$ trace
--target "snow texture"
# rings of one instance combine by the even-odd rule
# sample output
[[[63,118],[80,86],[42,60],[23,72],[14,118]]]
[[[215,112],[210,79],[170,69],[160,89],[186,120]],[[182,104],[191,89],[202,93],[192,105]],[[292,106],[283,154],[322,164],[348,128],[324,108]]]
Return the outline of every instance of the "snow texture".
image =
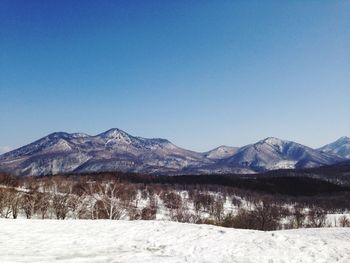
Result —
[[[255,262],[264,263],[291,262],[350,262],[350,228],[338,228],[306,229],[266,232],[225,228],[206,225],[197,225],[158,221],[110,221],[106,220],[96,221],[74,220],[59,221],[53,220],[4,220],[0,221],[0,262],[4,263],[17,262],[63,262],[87,262],[91,263],[100,262],[240,262],[244,263]]]

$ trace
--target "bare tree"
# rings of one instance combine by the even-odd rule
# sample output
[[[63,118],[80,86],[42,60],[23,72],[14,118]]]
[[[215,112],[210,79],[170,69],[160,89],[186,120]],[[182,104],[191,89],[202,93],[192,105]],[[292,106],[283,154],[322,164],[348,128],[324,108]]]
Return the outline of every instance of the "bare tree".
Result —
[[[197,223],[200,221],[200,217],[197,215],[191,212],[189,208],[188,207],[186,202],[184,202],[182,206],[180,208],[171,210],[170,213],[170,219],[173,221],[185,223]]]
[[[252,210],[240,209],[236,215],[230,214],[224,217],[222,221],[222,225],[228,227],[240,228],[247,229],[254,229],[267,231],[268,230],[275,230],[280,228],[281,210],[277,205],[272,203],[270,199],[262,199],[264,200],[256,201],[258,200],[253,201]]]
[[[12,195],[12,191],[14,190],[7,188],[0,188],[0,216],[6,218],[8,218],[11,214],[11,209]]]
[[[224,210],[224,199],[222,197],[218,196],[214,201],[212,205],[212,210],[211,212],[217,222],[221,222],[222,218],[223,218]]]
[[[21,207],[23,210],[27,218],[28,219],[33,218],[31,217],[35,215],[38,208],[38,204],[37,193],[33,191],[31,191],[31,192],[23,194],[21,198]]]
[[[112,220],[115,219],[120,219],[120,218],[124,212],[124,208],[121,204],[118,198],[120,193],[124,189],[124,185],[119,182],[106,182],[102,183],[96,183],[96,192],[92,194],[93,197],[96,201],[94,207],[95,217],[97,214],[97,218],[100,218],[101,215],[105,218]]]
[[[18,181],[19,181],[17,177],[15,176],[13,176],[9,174],[0,172],[0,185],[3,185],[11,187],[17,187],[19,183]]]
[[[71,212],[75,220],[84,214],[86,214],[86,208],[85,197],[84,195],[80,196],[73,194],[72,194],[68,197],[67,206],[68,204],[68,208]]]
[[[12,190],[11,195],[11,208],[12,216],[15,220],[18,216],[18,213],[20,208],[21,196],[21,192],[14,190]]]
[[[301,228],[303,227],[305,223],[306,215],[303,210],[305,210],[302,207],[298,206],[294,206],[294,207],[291,213],[292,213],[292,227],[295,228]]]
[[[202,209],[203,210],[206,212],[209,212],[213,210],[213,205],[215,201],[213,196],[207,192],[205,193],[198,193],[194,194],[192,198],[194,207],[197,212]]]
[[[160,197],[163,201],[165,206],[169,209],[178,209],[181,207],[182,203],[182,199],[181,195],[180,195],[175,192],[173,192],[163,191]]]
[[[348,217],[344,215],[342,215],[338,220],[340,226],[343,227],[350,227],[350,221]]]
[[[325,227],[326,223],[326,212],[321,208],[313,208],[315,209],[311,209],[308,214],[308,226],[311,227],[317,228],[321,227]]]
[[[273,202],[269,199],[263,199],[262,201],[258,202],[254,202],[254,210],[252,211],[252,215],[256,217],[257,226],[259,230],[274,230],[280,228],[281,211],[280,207],[271,203]]]
[[[62,219],[63,221],[66,217],[68,212],[69,211],[67,202],[68,200],[68,195],[66,194],[54,194],[53,199],[53,203],[52,205],[57,219]]]
[[[48,193],[38,193],[37,197],[37,201],[38,211],[40,211],[42,220],[43,218],[44,220],[46,216],[49,209],[51,205],[50,201],[51,201],[52,198],[50,194]]]
[[[138,197],[137,199],[138,192],[135,186],[133,185],[126,185],[124,183],[122,188],[121,186],[118,194],[118,198],[120,201],[123,207],[127,207],[132,206],[137,207],[138,201]]]

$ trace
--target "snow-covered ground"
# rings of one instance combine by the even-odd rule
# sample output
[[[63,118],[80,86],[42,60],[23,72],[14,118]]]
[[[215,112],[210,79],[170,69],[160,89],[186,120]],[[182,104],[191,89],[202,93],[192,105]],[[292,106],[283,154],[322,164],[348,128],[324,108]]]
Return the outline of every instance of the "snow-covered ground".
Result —
[[[269,232],[231,229],[206,225],[197,225],[160,221],[144,221],[68,220],[64,221],[50,220],[19,220],[1,219],[0,224],[0,262],[107,262],[243,262],[270,262],[350,262],[350,228],[339,228],[305,229]]]

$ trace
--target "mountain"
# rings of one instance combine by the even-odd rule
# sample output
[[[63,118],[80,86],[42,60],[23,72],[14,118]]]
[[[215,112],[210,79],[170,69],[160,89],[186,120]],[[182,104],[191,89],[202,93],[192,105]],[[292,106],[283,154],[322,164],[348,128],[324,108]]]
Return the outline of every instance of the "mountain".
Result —
[[[333,154],[324,153],[291,141],[285,141],[277,138],[269,137],[254,144],[248,145],[241,148],[232,156],[222,160],[220,162],[232,167],[246,167],[258,172],[269,170],[282,169],[309,168],[333,164],[341,161],[343,159]]]
[[[20,175],[43,175],[65,173],[82,173],[110,171],[116,171],[152,174],[195,174],[224,173],[253,173],[277,169],[296,168],[306,168],[332,164],[344,161],[340,156],[330,153],[312,149],[297,143],[270,137],[255,143],[240,148],[225,146],[221,146],[205,153],[196,152],[180,148],[165,139],[150,139],[133,136],[119,129],[111,129],[103,133],[93,136],[82,133],[71,133],[59,132],[51,134],[28,145],[4,154],[0,156],[0,170]]]
[[[80,133],[71,134],[62,132],[54,133],[19,149],[6,153],[0,156],[0,164],[1,170],[12,172],[21,175],[39,175],[63,173],[78,172],[116,171],[150,173],[169,173],[179,171],[186,167],[197,166],[210,163],[209,159],[204,158],[202,154],[179,148],[167,140],[163,139],[148,139],[140,137],[134,137],[119,129],[112,129],[95,136],[91,136]]]
[[[335,154],[341,157],[345,158],[350,159],[350,138],[345,136],[344,136],[335,141],[320,148],[319,150],[323,152]]]
[[[210,159],[215,160],[222,159],[231,156],[236,153],[239,149],[239,147],[234,147],[226,146],[222,145],[224,146],[220,146],[212,150],[205,153],[204,154],[205,157]]]

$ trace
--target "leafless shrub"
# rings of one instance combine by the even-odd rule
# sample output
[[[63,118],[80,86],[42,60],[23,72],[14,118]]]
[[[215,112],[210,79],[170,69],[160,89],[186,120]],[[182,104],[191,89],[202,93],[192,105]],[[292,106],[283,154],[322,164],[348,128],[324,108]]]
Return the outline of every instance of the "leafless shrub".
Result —
[[[127,212],[128,212],[129,221],[130,220],[137,220],[141,219],[141,218],[142,214],[141,216],[142,211],[139,211],[141,210],[136,208],[136,207],[130,207]]]
[[[181,207],[182,203],[182,197],[178,194],[174,192],[168,192],[164,191],[160,196],[160,197],[163,201],[165,205],[168,209],[178,209]]]
[[[240,209],[236,215],[230,214],[224,217],[222,221],[221,225],[227,227],[239,228],[248,229],[254,229],[267,231],[268,230],[275,230],[281,228],[280,222],[281,216],[279,207],[278,207],[267,200],[257,202],[257,200],[253,205],[253,209],[251,210]]]
[[[236,196],[233,196],[231,200],[233,206],[240,208],[242,206],[242,202],[241,199]]]
[[[294,228],[300,228],[304,227],[305,223],[306,216],[307,216],[302,207],[298,206],[294,206],[294,207],[291,212],[292,219],[291,220],[291,227]]]
[[[249,211],[244,209],[240,209],[236,215],[231,214],[227,214],[223,219],[221,225],[225,227],[239,228],[244,229],[258,229],[258,224],[256,219],[253,214]]]
[[[207,193],[198,193],[193,195],[193,204],[196,211],[198,211],[202,209],[206,212],[210,212],[214,203],[215,202],[214,197]]]
[[[281,210],[281,208],[274,204],[272,204],[271,200],[267,199],[263,199],[262,201],[254,203],[254,207],[253,211],[251,211],[252,216],[255,217],[256,225],[257,229],[262,230],[275,230],[280,228]]]
[[[141,219],[144,220],[155,220],[156,218],[157,211],[157,207],[151,206],[147,206],[143,208],[141,212]]]
[[[186,203],[184,203],[181,208],[170,210],[170,217],[171,221],[186,223],[197,223],[200,221],[200,217],[197,215],[192,213],[188,207]]]
[[[350,221],[348,217],[344,215],[342,215],[338,220],[340,227],[350,227]]]
[[[326,225],[326,213],[323,209],[319,208],[313,208],[315,209],[311,209],[308,214],[308,225],[306,226],[316,228],[325,227]]]

